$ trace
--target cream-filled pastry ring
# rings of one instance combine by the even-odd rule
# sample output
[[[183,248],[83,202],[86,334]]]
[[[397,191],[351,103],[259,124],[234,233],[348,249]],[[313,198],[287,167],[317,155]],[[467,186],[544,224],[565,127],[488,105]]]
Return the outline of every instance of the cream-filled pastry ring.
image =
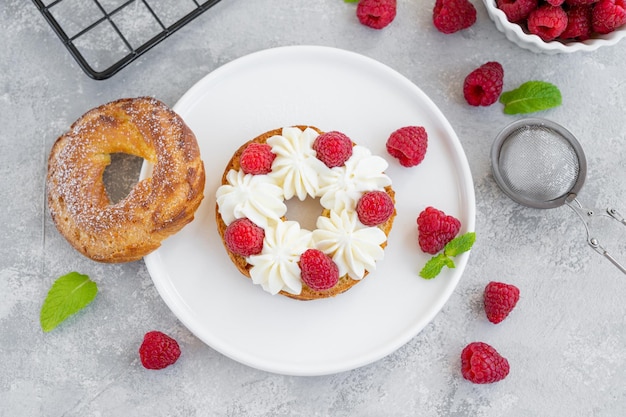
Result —
[[[306,300],[331,297],[348,290],[368,274],[384,256],[384,250],[395,216],[395,209],[387,220],[376,226],[366,226],[359,221],[356,210],[357,201],[367,192],[384,191],[394,203],[394,194],[389,177],[384,172],[388,164],[383,158],[371,154],[368,148],[352,143],[351,154],[342,166],[329,167],[319,159],[313,145],[316,138],[324,133],[314,126],[294,126],[268,131],[247,142],[237,150],[225,168],[221,184],[216,193],[216,219],[219,232],[229,256],[240,272],[272,294],[278,293],[295,299]],[[300,256],[309,248],[318,249],[330,257],[337,266],[340,278],[336,285],[327,289],[314,289],[305,284],[300,277]],[[231,223],[245,218],[264,231],[263,246],[259,253],[244,256],[234,253],[225,242],[225,232]],[[301,200],[318,197],[322,208],[316,223],[316,229],[312,231],[302,228],[299,222],[288,219],[285,201],[295,197]],[[252,144],[270,145],[273,158],[269,172],[257,174],[245,173],[241,165],[242,154]]]

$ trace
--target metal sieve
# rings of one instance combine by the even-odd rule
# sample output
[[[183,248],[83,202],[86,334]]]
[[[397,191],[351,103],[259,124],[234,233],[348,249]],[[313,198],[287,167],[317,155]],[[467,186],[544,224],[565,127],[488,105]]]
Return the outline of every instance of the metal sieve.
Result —
[[[626,270],[601,244],[590,227],[590,219],[595,216],[607,216],[626,226],[626,220],[614,209],[585,209],[578,200],[577,196],[585,181],[587,170],[587,162],[581,145],[571,133],[559,124],[546,119],[532,118],[516,121],[504,128],[497,136],[492,146],[491,153],[492,170],[495,180],[505,194],[518,203],[529,207],[542,209],[553,208],[566,205],[572,209],[583,222],[587,235],[587,243],[597,252],[605,257],[626,274]]]

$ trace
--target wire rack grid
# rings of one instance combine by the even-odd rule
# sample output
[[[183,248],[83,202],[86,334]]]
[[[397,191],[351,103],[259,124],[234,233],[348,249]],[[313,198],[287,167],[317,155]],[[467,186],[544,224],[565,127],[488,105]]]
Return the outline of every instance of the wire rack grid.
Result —
[[[38,9],[84,72],[95,80],[103,80],[111,77],[153,47],[219,2],[221,0],[32,0]]]

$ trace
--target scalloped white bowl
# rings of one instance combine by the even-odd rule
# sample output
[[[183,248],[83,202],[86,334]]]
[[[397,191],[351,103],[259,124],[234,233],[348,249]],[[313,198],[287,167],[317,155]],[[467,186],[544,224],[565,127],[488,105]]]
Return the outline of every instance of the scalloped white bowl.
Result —
[[[592,38],[584,41],[576,41],[566,42],[552,41],[548,42],[544,41],[537,35],[526,33],[520,25],[508,21],[504,12],[497,8],[495,0],[483,0],[489,16],[494,22],[496,26],[510,41],[523,48],[536,53],[552,54],[567,53],[582,51],[588,52],[593,51],[603,46],[607,46],[614,45],[626,36],[626,25],[611,33],[603,35],[596,35]]]

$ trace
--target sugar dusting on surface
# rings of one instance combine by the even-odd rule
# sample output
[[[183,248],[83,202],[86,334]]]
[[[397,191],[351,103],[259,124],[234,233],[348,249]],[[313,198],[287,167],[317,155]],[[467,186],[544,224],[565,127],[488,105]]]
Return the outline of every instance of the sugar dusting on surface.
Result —
[[[81,240],[94,241],[98,240],[113,241],[121,232],[126,236],[135,233],[143,239],[154,230],[160,230],[176,216],[180,215],[182,205],[187,203],[188,189],[194,184],[188,184],[188,168],[200,160],[199,150],[192,133],[178,116],[158,100],[151,98],[137,101],[121,100],[90,111],[72,125],[71,129],[56,142],[51,155],[48,178],[49,208],[60,230],[68,228],[66,232]],[[152,177],[139,181],[126,198],[115,204],[111,203],[102,180],[103,171],[110,162],[110,153],[119,152],[121,147],[122,152],[134,154],[155,164]],[[103,111],[113,112],[114,117],[101,115]],[[114,138],[108,133],[114,128]],[[127,138],[129,143],[118,143]]]

